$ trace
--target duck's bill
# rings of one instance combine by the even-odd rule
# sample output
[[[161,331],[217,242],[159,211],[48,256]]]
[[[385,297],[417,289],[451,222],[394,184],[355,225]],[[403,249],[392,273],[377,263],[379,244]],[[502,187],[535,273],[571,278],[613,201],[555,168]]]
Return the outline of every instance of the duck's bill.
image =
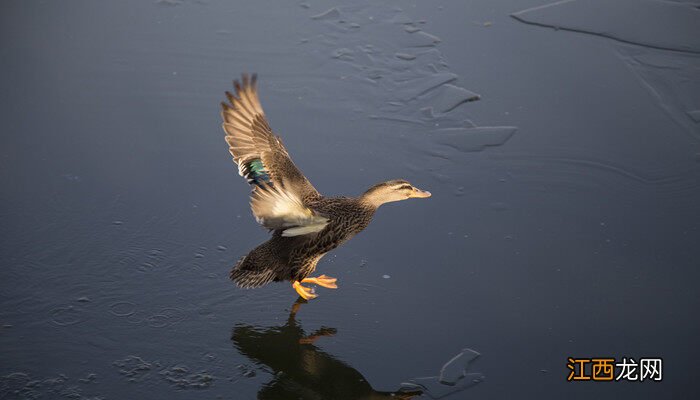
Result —
[[[412,194],[409,196],[412,198],[426,198],[431,197],[431,193],[429,191],[425,191],[415,188]]]

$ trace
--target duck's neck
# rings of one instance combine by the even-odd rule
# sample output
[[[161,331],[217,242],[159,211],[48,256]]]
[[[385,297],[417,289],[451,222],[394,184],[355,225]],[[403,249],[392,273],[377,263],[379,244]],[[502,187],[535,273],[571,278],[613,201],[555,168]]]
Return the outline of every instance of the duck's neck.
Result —
[[[378,203],[373,197],[369,196],[365,193],[363,194],[357,198],[359,203],[363,206],[372,210],[376,210],[382,203]]]
[[[392,193],[381,190],[374,190],[370,189],[359,197],[359,201],[364,205],[369,208],[375,210],[385,203],[396,201],[399,200],[393,197]]]

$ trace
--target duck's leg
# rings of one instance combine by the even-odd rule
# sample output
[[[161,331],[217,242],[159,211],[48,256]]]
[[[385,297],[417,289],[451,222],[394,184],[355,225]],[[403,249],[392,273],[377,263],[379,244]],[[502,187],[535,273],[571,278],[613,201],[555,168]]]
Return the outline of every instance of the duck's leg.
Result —
[[[303,283],[309,283],[318,285],[326,288],[337,289],[337,283],[336,285],[337,278],[333,278],[325,275],[321,275],[317,277],[306,278],[301,281]]]
[[[314,294],[312,289],[302,286],[300,282],[298,281],[294,281],[292,286],[301,297],[306,300],[309,300],[317,297],[318,295]]]

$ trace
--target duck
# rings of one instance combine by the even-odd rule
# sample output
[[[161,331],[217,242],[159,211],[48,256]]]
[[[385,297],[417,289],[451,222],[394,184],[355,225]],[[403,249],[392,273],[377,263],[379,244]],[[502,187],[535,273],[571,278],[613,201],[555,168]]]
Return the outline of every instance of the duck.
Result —
[[[357,197],[327,197],[319,193],[292,160],[280,137],[273,133],[260,102],[257,87],[257,75],[242,74],[241,79],[233,82],[234,92],[225,91],[227,101],[221,101],[222,125],[230,152],[239,174],[251,185],[250,204],[252,213],[258,223],[270,231],[272,237],[238,260],[230,272],[230,279],[240,288],[257,288],[273,282],[291,282],[293,288],[302,299],[309,300],[318,296],[311,285],[332,289],[337,289],[337,279],[324,274],[312,277],[321,258],[329,252],[352,238],[368,226],[378,208],[384,204],[415,198],[428,198],[432,193],[417,188],[404,179],[395,179],[376,184]]]

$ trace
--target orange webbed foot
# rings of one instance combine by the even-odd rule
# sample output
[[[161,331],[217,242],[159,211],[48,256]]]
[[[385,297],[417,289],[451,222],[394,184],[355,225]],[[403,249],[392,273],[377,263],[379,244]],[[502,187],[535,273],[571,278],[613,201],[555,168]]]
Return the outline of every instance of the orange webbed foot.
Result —
[[[333,278],[325,275],[321,275],[317,277],[306,278],[301,281],[303,283],[309,283],[318,285],[327,288],[333,289],[337,289],[337,283],[336,285],[337,278]]]
[[[296,291],[303,299],[308,300],[315,298],[319,296],[314,293],[313,289],[302,286],[300,282],[298,281],[294,281],[292,286]]]

